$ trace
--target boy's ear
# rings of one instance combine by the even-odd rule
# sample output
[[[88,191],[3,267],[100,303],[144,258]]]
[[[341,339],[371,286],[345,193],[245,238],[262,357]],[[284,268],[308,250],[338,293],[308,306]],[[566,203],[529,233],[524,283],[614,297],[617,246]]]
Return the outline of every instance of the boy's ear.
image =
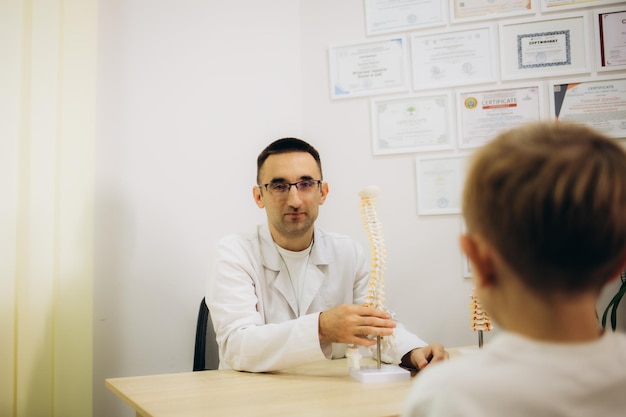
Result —
[[[468,258],[471,265],[472,273],[476,286],[481,287],[491,285],[495,280],[493,257],[492,249],[483,239],[465,234],[460,236],[460,245],[462,250]]]

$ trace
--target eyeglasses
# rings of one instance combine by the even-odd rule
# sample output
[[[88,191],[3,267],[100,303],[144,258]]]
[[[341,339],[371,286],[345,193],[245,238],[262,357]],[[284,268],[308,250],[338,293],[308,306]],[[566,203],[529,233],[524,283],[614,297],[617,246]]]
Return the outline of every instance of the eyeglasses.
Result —
[[[292,186],[295,186],[298,192],[304,194],[312,192],[316,187],[321,187],[322,181],[320,180],[308,179],[292,183],[284,182],[280,181],[259,185],[259,187],[263,187],[274,197],[283,197],[287,196]]]

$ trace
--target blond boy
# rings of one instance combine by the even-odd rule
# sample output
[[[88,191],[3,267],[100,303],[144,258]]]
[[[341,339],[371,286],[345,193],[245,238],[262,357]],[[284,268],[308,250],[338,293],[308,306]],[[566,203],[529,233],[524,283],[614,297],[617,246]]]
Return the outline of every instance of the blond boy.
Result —
[[[602,330],[598,323],[596,309],[599,293],[606,283],[619,276],[626,263],[626,153],[617,142],[581,125],[545,122],[525,125],[502,134],[476,152],[470,165],[463,194],[463,211],[468,233],[460,238],[461,247],[471,262],[477,294],[486,310],[502,330],[481,352],[431,366],[418,375],[405,404],[404,416],[557,417],[626,417],[626,334]]]

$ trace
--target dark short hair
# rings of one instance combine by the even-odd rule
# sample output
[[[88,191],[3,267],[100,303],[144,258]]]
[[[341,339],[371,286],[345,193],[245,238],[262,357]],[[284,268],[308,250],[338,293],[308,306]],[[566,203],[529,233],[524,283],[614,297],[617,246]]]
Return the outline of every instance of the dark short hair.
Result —
[[[260,176],[261,170],[267,158],[271,155],[295,152],[304,152],[308,153],[313,157],[317,164],[320,172],[321,179],[323,178],[321,160],[318,151],[308,143],[300,139],[288,137],[276,140],[269,145],[258,155],[257,162],[257,184],[260,184]]]
[[[541,122],[529,124],[504,132],[475,152],[466,179],[463,196],[463,212],[469,234],[480,234],[499,250],[505,261],[529,287],[542,294],[578,293],[592,289],[599,290],[617,271],[626,251],[626,153],[618,142],[586,126],[561,122]]]

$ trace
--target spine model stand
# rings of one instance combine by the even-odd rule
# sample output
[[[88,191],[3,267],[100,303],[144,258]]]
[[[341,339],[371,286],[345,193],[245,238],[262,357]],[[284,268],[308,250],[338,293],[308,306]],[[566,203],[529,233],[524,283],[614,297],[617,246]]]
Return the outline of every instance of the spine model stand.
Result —
[[[478,344],[479,348],[483,348],[483,331],[491,331],[492,325],[490,319],[488,315],[483,309],[475,293],[475,289],[473,289],[471,296],[470,310],[471,320],[471,326],[473,330],[478,332]]]

